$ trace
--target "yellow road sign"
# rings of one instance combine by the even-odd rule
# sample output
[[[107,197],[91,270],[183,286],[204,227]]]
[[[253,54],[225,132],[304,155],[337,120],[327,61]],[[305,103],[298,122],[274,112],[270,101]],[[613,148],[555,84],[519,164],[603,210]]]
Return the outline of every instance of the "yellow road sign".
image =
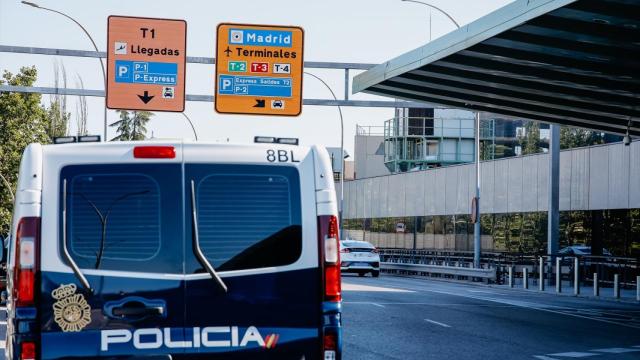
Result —
[[[296,116],[301,113],[302,107],[303,46],[304,38],[303,29],[299,27],[237,24],[224,23],[217,26],[217,35],[215,109],[219,113],[276,115],[285,116]]]
[[[180,20],[111,16],[108,18],[107,75],[107,107],[111,109],[119,109],[184,112],[185,100],[186,21]]]

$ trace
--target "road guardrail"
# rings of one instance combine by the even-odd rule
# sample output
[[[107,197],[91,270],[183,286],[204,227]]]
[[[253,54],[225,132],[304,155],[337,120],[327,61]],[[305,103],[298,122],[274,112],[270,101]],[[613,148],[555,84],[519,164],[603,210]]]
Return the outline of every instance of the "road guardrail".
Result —
[[[381,267],[383,270],[402,271],[430,274],[448,275],[452,276],[474,278],[480,278],[492,281],[496,279],[496,268],[476,268],[457,266],[445,266],[441,265],[419,264],[401,263],[391,262],[381,262]]]

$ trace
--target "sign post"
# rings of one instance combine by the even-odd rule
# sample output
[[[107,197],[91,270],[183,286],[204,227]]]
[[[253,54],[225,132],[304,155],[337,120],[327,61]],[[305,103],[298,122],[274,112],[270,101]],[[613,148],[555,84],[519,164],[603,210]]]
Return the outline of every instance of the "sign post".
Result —
[[[218,113],[239,114],[253,114],[283,116],[298,116],[302,109],[303,42],[305,32],[299,27],[233,24],[225,23],[218,26],[217,34],[215,108]]]
[[[110,16],[108,20],[107,59],[107,107],[111,109],[182,112],[185,106],[186,22],[182,20],[177,20],[114,16]]]

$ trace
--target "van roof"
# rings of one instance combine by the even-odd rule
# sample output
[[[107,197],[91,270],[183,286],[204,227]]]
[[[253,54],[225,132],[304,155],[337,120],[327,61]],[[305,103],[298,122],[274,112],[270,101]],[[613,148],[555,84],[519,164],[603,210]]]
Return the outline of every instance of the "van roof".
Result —
[[[207,141],[179,138],[153,138],[136,141],[118,141],[96,142],[81,142],[57,144],[48,144],[42,146],[49,149],[54,148],[83,147],[92,147],[96,146],[101,147],[118,147],[123,145],[130,146],[158,145],[161,144],[205,145],[225,147],[234,147],[263,148],[266,146],[277,146],[301,148],[309,148],[309,146],[293,145],[277,143],[239,143],[227,142]]]

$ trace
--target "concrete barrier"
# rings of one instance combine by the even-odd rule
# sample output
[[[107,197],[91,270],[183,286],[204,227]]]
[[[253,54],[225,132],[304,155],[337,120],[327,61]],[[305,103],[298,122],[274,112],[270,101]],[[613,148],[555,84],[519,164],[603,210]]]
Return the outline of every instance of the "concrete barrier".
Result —
[[[437,265],[415,264],[388,262],[380,262],[381,269],[390,270],[410,271],[421,272],[432,274],[436,274],[468,277],[481,278],[491,280],[496,280],[496,268],[483,269]]]

